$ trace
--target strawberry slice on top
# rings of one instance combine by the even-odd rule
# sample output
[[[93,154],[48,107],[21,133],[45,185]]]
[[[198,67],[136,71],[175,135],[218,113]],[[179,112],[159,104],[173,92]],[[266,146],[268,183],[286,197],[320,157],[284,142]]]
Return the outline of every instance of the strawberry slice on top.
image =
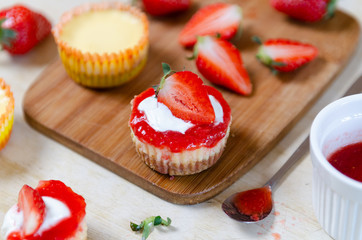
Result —
[[[221,39],[230,40],[235,36],[239,36],[241,32],[242,12],[241,8],[237,5],[233,4],[221,3],[215,3],[217,4],[212,4],[198,10],[190,19],[182,30],[179,36],[179,40],[180,44],[186,47],[191,47],[195,44],[197,40],[197,36],[214,35],[212,36],[220,35]]]
[[[196,57],[196,66],[201,74],[212,83],[223,86],[242,95],[250,95],[252,91],[252,85],[248,74],[243,64],[241,54],[235,46],[228,41],[209,36],[202,37],[198,37],[197,45],[195,45],[194,57]]]
[[[159,86],[156,91],[157,100],[165,105],[169,108],[173,115],[184,120],[199,124],[210,124],[214,122],[215,118],[214,110],[203,82],[195,73],[188,71],[173,72],[167,64],[163,63],[164,75]]]
[[[23,211],[24,221],[23,225],[21,229],[21,233],[25,238],[33,235],[40,227],[43,222],[45,215],[45,204],[43,200],[37,191],[25,184],[19,192],[18,201],[18,205],[19,209]]]
[[[295,70],[305,64],[313,60],[318,54],[318,49],[312,45],[291,40],[287,39],[270,39],[263,43],[257,38],[253,39],[261,45],[256,56],[261,62],[270,67],[273,71],[289,72]]]

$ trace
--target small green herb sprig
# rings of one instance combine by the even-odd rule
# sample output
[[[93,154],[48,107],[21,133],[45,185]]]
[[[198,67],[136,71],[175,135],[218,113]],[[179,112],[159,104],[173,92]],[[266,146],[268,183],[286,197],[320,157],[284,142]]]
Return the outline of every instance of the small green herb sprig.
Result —
[[[171,223],[171,219],[167,217],[167,220],[162,219],[160,216],[152,216],[147,218],[138,225],[132,222],[130,222],[130,226],[133,231],[137,231],[142,232],[142,240],[146,240],[149,235],[151,231],[152,226],[162,225],[167,226],[169,226]]]

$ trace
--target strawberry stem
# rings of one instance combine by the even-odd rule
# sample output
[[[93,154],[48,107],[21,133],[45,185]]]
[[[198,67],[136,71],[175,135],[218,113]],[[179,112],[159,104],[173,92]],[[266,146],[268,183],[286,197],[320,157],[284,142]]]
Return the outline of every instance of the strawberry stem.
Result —
[[[171,69],[171,67],[166,63],[162,63],[162,67],[164,75],[166,75],[170,73]]]
[[[155,97],[157,98],[159,91],[163,88],[165,81],[166,78],[170,76],[174,73],[176,72],[170,69],[172,68],[166,63],[162,63],[162,67],[164,75],[163,76],[161,79],[160,83],[155,91]]]
[[[2,27],[3,23],[8,19],[4,18],[2,19],[0,19],[0,50],[4,45],[11,48],[12,42],[16,37],[16,35],[17,35],[15,31],[11,29],[7,29]]]
[[[258,44],[261,45],[262,45],[262,43],[261,39],[257,36],[253,36],[252,38],[252,42],[253,41]]]
[[[335,11],[337,3],[337,0],[330,0],[327,5],[327,9],[326,14],[324,18],[327,19],[329,19],[334,16]]]
[[[194,46],[193,52],[192,56],[188,57],[186,57],[188,61],[189,60],[193,60],[197,58],[198,52],[198,48],[199,42],[200,44],[203,40],[204,42],[204,37],[200,36],[197,36],[197,41],[195,45]]]

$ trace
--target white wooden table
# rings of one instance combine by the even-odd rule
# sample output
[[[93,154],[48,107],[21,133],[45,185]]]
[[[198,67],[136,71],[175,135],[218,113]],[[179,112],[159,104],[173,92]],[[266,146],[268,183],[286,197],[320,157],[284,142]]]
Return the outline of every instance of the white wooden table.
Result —
[[[234,192],[260,186],[266,182],[279,168],[309,132],[311,122],[320,109],[332,100],[337,99],[362,72],[362,43],[361,39],[355,55],[345,69],[322,96],[315,105],[292,130],[262,161],[225,191],[206,202],[190,206],[176,205],[165,201],[147,192],[34,130],[26,123],[23,117],[22,103],[25,92],[49,63],[57,56],[56,47],[51,37],[24,56],[11,57],[5,52],[0,52],[0,76],[10,85],[15,97],[15,120],[11,138],[5,149],[0,152],[0,225],[6,212],[17,200],[18,192],[24,183],[35,187],[40,179],[60,179],[86,198],[87,205],[88,239],[92,240],[141,239],[141,235],[130,231],[129,221],[139,222],[150,215],[159,215],[172,218],[172,227],[155,229],[148,239],[249,239],[316,239],[321,240],[330,238],[321,228],[313,212],[311,191],[312,177],[312,164],[308,155],[292,170],[274,194],[275,210],[272,216],[256,224],[245,224],[234,221],[227,217],[221,209],[221,202]],[[33,9],[44,12],[53,25],[57,22],[63,12],[88,0],[64,0],[60,1],[38,0],[18,0]],[[351,14],[362,24],[362,0],[340,0],[338,4],[339,8]],[[14,0],[1,0],[0,9],[15,4]]]

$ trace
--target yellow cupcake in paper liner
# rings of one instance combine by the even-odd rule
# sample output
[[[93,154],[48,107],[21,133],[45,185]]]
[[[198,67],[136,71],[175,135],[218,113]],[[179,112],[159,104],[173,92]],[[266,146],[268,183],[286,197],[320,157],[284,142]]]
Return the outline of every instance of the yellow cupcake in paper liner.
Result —
[[[93,88],[107,88],[121,85],[136,77],[141,71],[146,63],[149,45],[148,32],[149,24],[145,14],[135,7],[117,2],[100,2],[102,3],[85,4],[63,14],[60,21],[53,29],[53,34],[58,47],[60,57],[69,76],[76,82],[82,85]]]
[[[0,150],[4,148],[8,141],[9,140],[12,129],[14,117],[14,100],[12,92],[10,90],[10,86],[6,85],[5,81],[1,78],[0,79]]]

